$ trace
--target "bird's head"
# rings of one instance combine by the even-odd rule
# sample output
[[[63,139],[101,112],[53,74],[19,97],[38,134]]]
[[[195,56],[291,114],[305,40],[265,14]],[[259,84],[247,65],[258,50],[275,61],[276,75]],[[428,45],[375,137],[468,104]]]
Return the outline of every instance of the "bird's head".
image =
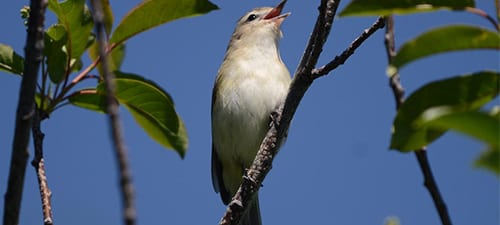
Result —
[[[242,17],[238,21],[237,26],[233,35],[233,39],[242,40],[246,42],[256,42],[254,43],[264,42],[268,40],[272,40],[276,43],[282,35],[280,27],[285,18],[291,14],[289,13],[281,14],[283,8],[287,0],[283,0],[275,7],[264,7],[256,8],[247,13]]]

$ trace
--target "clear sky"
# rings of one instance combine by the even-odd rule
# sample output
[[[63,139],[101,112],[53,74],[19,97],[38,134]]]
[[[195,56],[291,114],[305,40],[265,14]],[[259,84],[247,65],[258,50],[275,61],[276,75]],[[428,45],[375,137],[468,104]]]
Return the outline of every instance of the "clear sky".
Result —
[[[362,46],[343,66],[315,82],[305,96],[294,118],[287,141],[276,159],[260,193],[260,199],[263,221],[265,225],[342,224],[382,224],[387,216],[398,216],[403,225],[441,224],[424,184],[414,154],[404,154],[388,149],[391,124],[396,110],[385,72],[387,63],[383,43],[383,32],[379,31]],[[278,0],[231,1],[213,0],[221,9],[200,17],[179,20],[139,35],[127,42],[127,54],[122,71],[140,74],[155,81],[171,94],[188,129],[190,145],[184,161],[174,152],[163,148],[148,137],[123,107],[121,111],[135,186],[139,224],[165,224],[186,225],[217,224],[225,209],[218,196],[212,189],[210,173],[211,137],[210,128],[210,109],[212,85],[237,19],[253,7],[277,5]],[[121,209],[115,161],[113,157],[105,116],[69,105],[55,112],[49,120],[44,121],[46,167],[52,195],[55,224],[121,224]],[[472,164],[484,146],[476,141],[451,132],[429,146],[429,157],[434,173],[455,225],[494,225],[499,223],[499,179],[491,173],[473,168]],[[408,65],[401,71],[402,81],[408,93],[433,80],[483,69],[499,70],[498,51],[470,51],[437,56]],[[319,1],[304,1],[290,0],[284,9],[293,13],[282,25],[284,36],[280,46],[282,59],[292,73],[298,64],[316,18]],[[0,71],[0,193],[5,194],[20,78]],[[396,41],[398,45],[430,28],[448,24],[474,24],[492,29],[486,20],[466,12],[442,12],[396,17]],[[342,51],[364,29],[372,24],[375,18],[336,18],[318,66],[327,62]],[[25,41],[25,29],[18,10],[29,1],[4,1],[0,10],[0,43],[7,43],[22,55]],[[34,170],[31,166],[27,169],[20,224],[42,224],[42,214]],[[112,1],[116,23],[139,1]],[[479,0],[477,6],[494,15],[494,1]],[[88,87],[96,85],[90,81],[79,87]],[[3,213],[3,198],[0,198],[0,209]],[[46,25],[55,21],[52,15]],[[342,1],[341,10],[348,1]]]

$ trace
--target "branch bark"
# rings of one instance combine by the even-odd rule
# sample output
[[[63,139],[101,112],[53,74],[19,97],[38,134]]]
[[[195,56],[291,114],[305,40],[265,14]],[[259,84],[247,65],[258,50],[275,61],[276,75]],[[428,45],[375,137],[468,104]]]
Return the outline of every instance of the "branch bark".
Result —
[[[224,215],[219,224],[222,225],[233,225],[238,224],[247,207],[253,199],[254,194],[259,190],[265,177],[271,169],[273,160],[279,149],[280,144],[283,142],[294,114],[302,98],[314,80],[319,77],[327,74],[332,70],[344,63],[365,40],[378,29],[383,27],[383,20],[380,19],[352,43],[341,55],[336,57],[330,64],[336,66],[324,66],[318,69],[314,69],[332,26],[333,22],[340,0],[322,0],[319,9],[319,14],[317,20],[305,51],[294,76],[286,99],[271,116],[273,121],[265,137],[262,142],[255,158],[251,166],[246,172],[241,185],[237,192],[228,206]]]
[[[490,15],[484,11],[478,8],[468,7],[466,7],[465,10],[466,11],[484,18],[485,19],[497,30],[495,31],[500,31],[500,24]],[[497,6],[498,5],[498,1],[496,1]]]
[[[447,207],[440,193],[440,191],[434,178],[432,170],[428,161],[426,148],[424,147],[415,151],[414,152],[424,177],[424,185],[428,190],[432,198],[441,220],[442,225],[452,225],[452,223],[448,212]],[[394,21],[392,16],[388,16],[386,19],[386,31],[384,39],[385,46],[389,64],[391,64],[393,59],[396,55],[395,44],[394,25]],[[404,89],[400,82],[400,77],[397,71],[389,78],[389,84],[395,98],[396,105],[396,109],[399,109],[404,102]]]
[[[5,194],[3,222],[4,225],[17,225],[19,222],[19,218],[26,167],[29,155],[28,150],[28,145],[32,118],[35,112],[35,104],[34,99],[36,88],[36,83],[44,46],[43,35],[45,8],[46,10],[47,0],[32,0],[30,3],[30,16],[28,20],[27,41],[26,39],[24,70],[22,78],[16,115],[15,131],[14,136],[7,189]]]
[[[346,60],[352,55],[353,55],[356,49],[361,46],[361,44],[379,29],[383,28],[385,25],[385,20],[383,17],[379,17],[372,26],[364,30],[362,34],[351,43],[341,54],[337,56],[331,61],[325,65],[319,68],[312,71],[312,75],[314,79],[327,74],[331,71],[335,69],[339,66],[345,63]]]
[[[101,0],[92,0],[93,13],[101,62],[106,90],[106,96],[107,112],[109,116],[109,120],[112,140],[119,171],[121,194],[123,205],[123,214],[124,224],[128,225],[132,225],[136,224],[136,212],[135,205],[134,188],[132,183],[131,172],[128,161],[127,151],[124,140],[118,110],[118,103],[115,98],[115,86],[114,75],[111,71],[108,63],[107,50],[109,48],[104,28],[104,15]]]
[[[49,188],[45,168],[45,164],[43,156],[43,146],[44,134],[41,130],[41,121],[47,116],[43,116],[43,111],[36,109],[33,119],[33,123],[32,128],[34,144],[35,152],[35,156],[31,163],[34,168],[37,175],[38,182],[42,205],[42,209],[44,225],[53,225],[53,219],[51,199],[52,194]]]

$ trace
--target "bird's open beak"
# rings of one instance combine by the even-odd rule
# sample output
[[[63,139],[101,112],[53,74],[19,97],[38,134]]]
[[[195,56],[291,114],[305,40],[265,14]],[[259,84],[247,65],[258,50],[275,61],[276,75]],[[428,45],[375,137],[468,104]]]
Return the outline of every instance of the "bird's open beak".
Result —
[[[286,17],[291,14],[289,13],[287,13],[280,15],[284,6],[287,1],[288,0],[283,0],[274,8],[263,18],[264,20],[275,19],[277,20],[278,24],[281,24],[285,17]]]

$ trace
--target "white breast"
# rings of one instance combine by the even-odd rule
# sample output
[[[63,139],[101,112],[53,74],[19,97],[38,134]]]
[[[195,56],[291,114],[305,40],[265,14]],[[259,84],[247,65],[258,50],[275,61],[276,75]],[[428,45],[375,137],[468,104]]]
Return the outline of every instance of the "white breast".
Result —
[[[245,169],[250,165],[269,126],[269,117],[271,112],[283,101],[286,95],[290,81],[290,76],[285,66],[281,63],[270,63],[264,60],[252,60],[250,64],[249,61],[242,60],[238,63],[233,63],[231,68],[226,68],[230,73],[226,74],[224,79],[218,80],[225,84],[217,84],[224,87],[218,90],[213,108],[213,138],[220,141],[215,142],[215,148],[222,161],[241,164]]]

